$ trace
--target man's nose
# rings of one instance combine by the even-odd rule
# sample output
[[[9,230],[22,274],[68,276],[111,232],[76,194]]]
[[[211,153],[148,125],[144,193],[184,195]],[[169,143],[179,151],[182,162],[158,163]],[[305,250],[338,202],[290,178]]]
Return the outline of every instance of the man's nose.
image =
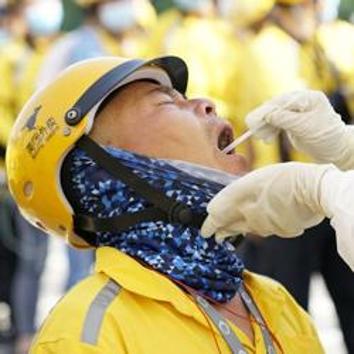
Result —
[[[193,99],[189,101],[194,105],[194,109],[196,112],[198,116],[205,117],[215,116],[216,114],[216,107],[214,103],[211,100],[207,99]]]

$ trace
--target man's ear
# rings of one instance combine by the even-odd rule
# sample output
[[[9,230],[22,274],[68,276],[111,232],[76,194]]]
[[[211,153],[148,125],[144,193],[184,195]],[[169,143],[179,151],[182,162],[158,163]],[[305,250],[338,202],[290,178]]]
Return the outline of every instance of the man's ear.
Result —
[[[99,144],[102,145],[112,145],[112,130],[116,130],[112,126],[109,110],[110,109],[106,109],[103,111],[98,115],[96,117],[94,121],[93,126],[89,134],[90,137]]]
[[[89,136],[98,143],[104,145],[112,145],[112,131],[114,131],[114,124],[118,120],[116,107],[117,103],[115,101],[117,97],[125,87],[125,85],[110,94],[105,98],[98,108],[94,119],[93,126],[90,132]]]

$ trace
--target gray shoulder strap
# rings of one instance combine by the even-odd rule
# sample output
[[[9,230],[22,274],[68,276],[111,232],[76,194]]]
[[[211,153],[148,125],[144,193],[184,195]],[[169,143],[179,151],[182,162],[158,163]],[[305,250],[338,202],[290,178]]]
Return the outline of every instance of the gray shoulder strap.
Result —
[[[81,341],[88,344],[96,345],[98,340],[100,329],[106,312],[109,306],[122,289],[121,286],[112,280],[109,280],[105,286],[101,289],[94,299],[89,308],[84,322],[81,337]]]

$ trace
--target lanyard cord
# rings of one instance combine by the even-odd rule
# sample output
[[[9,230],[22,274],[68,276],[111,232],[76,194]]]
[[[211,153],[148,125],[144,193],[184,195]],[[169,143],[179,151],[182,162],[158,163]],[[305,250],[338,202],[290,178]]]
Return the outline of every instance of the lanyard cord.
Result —
[[[225,312],[226,311],[235,316],[241,319],[247,320],[252,323],[256,323],[261,329],[263,334],[262,328],[268,332],[269,336],[274,343],[276,343],[281,353],[285,353],[284,352],[281,345],[275,335],[268,327],[264,319],[262,317],[262,323],[258,322],[256,318],[252,315],[252,312],[250,317],[241,315],[235,311],[225,308]],[[187,293],[191,295],[195,300],[198,296],[201,297],[196,290],[186,285],[182,282],[172,278],[167,275],[157,271],[151,266],[142,261],[138,259],[134,258],[138,263],[152,271],[155,272],[171,281],[177,285]],[[219,353],[222,353],[211,325],[211,320],[209,317],[197,303],[198,310],[199,309],[206,320],[207,323],[212,332],[213,336],[215,342]],[[203,294],[203,299],[208,301],[212,304],[219,304],[215,300]],[[275,354],[276,352],[274,349],[273,353]],[[218,328],[217,324],[215,328]]]
[[[197,294],[196,300],[200,306],[206,313],[220,332],[220,333],[229,346],[233,354],[245,354],[247,353],[244,347],[236,334],[234,333],[229,325],[222,315],[206,300]],[[264,322],[262,317],[260,313],[253,300],[241,286],[240,289],[240,294],[243,301],[249,312],[256,320],[259,324]],[[261,327],[261,329],[264,343],[268,354],[275,354],[276,352],[275,348],[268,330],[265,325]]]
[[[242,315],[232,310],[225,308],[225,312],[226,311],[238,318],[250,321],[252,323],[256,323],[260,327],[264,341],[265,339],[265,331],[268,335],[268,339],[267,341],[276,343],[281,353],[283,352],[281,345],[276,337],[269,328],[266,323],[264,319],[259,312],[257,316],[252,312],[249,309],[248,305],[243,296],[241,296],[242,301],[244,302],[251,316],[250,317]],[[199,305],[198,297],[201,298],[204,303],[208,301],[210,302],[209,306],[211,307],[210,303],[211,304],[218,304],[215,300],[209,297],[204,295],[201,297],[198,292],[186,285],[181,282],[164,275],[166,277],[176,283],[196,300],[198,307],[203,315],[206,319],[208,324],[212,331],[219,353],[221,353],[221,351],[216,338],[210,322],[213,322],[216,328],[221,332],[217,323],[215,323],[205,311],[204,307]],[[276,353],[274,346],[271,343],[265,343],[267,353],[271,354]],[[242,286],[243,290],[247,295],[252,302],[254,306],[256,306],[254,302],[251,297],[247,294],[246,290]],[[267,349],[270,344],[272,345],[272,349]],[[235,353],[238,353],[243,354],[239,351]],[[223,318],[220,314],[219,316]],[[214,311],[217,312],[217,310]]]

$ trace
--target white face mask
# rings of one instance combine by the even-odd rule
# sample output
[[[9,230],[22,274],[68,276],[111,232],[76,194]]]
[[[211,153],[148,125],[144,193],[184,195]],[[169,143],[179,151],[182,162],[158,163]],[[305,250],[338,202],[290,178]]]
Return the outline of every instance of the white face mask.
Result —
[[[0,28],[0,45],[2,45],[7,42],[10,38],[10,35],[8,31],[2,28]]]
[[[54,34],[59,31],[64,16],[63,7],[61,1],[57,0],[39,0],[28,6],[25,10],[25,17],[28,28],[30,33],[34,36],[49,36]]]
[[[320,21],[323,22],[329,22],[334,20],[338,17],[338,13],[340,4],[340,0],[325,0],[324,3],[323,8],[320,15]]]
[[[209,6],[210,6],[211,2],[210,0],[174,0],[175,5],[182,10],[188,12],[199,11],[203,9],[204,7]]]
[[[118,33],[123,32],[133,27],[136,23],[136,14],[135,7],[133,1],[129,0],[124,0],[126,1],[112,2],[105,3],[99,6],[98,13],[98,17],[101,24],[108,30],[113,33]]]
[[[218,10],[221,16],[224,17],[229,17],[230,13],[236,6],[236,5],[234,2],[234,0],[218,0],[217,4]]]

